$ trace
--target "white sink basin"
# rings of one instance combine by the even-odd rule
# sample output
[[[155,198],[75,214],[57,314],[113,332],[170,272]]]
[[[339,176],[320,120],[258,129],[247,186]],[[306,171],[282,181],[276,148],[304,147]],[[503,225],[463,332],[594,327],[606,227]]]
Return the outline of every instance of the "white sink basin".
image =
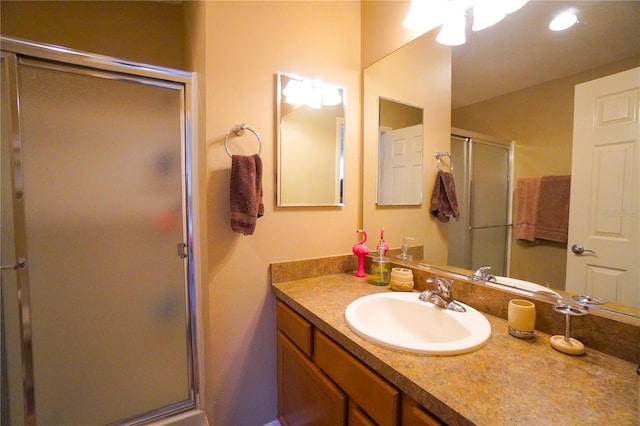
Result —
[[[556,296],[560,296],[557,292],[541,285],[531,282],[514,278],[500,276],[496,276],[496,279],[500,285],[501,283],[512,288],[510,290],[520,294],[527,295],[527,292],[536,292],[549,295]],[[489,282],[490,285],[497,284],[495,283]],[[525,290],[525,292],[517,290]]]
[[[345,310],[346,321],[350,329],[364,339],[387,348],[413,353],[436,355],[451,355],[472,352],[482,347],[491,336],[491,327],[487,319],[479,312],[470,306],[460,303],[466,308],[466,312],[457,312],[437,307],[431,303],[419,300],[417,292],[395,293],[386,292],[368,295],[353,301]]]

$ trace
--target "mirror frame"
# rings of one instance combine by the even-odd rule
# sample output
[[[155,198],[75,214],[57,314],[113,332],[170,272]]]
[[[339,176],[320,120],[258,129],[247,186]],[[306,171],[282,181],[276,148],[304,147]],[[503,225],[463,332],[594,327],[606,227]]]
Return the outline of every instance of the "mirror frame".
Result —
[[[346,88],[290,73],[279,72],[276,76],[277,182],[277,207],[337,207],[344,206],[344,173]],[[299,99],[294,99],[294,103],[286,103],[284,92],[287,88],[287,83],[292,81],[302,83],[317,96],[318,103],[311,107],[311,102],[305,103]],[[325,88],[336,89],[340,99],[338,103],[324,104],[323,92]],[[297,138],[285,138],[284,124],[287,117],[297,120],[290,122],[293,135],[297,129]],[[335,118],[335,124],[331,129],[336,133],[328,134],[326,121]],[[286,147],[293,147],[300,141],[308,143],[293,151]],[[333,136],[335,141],[335,146],[325,145]],[[291,112],[284,114],[285,104],[290,106]],[[298,187],[298,192],[292,193],[288,188]],[[296,117],[291,117],[291,113],[297,113]],[[311,149],[310,145],[314,145],[317,149]],[[322,132],[312,131],[319,128]],[[323,158],[328,161],[318,161]],[[316,153],[309,156],[309,152]]]

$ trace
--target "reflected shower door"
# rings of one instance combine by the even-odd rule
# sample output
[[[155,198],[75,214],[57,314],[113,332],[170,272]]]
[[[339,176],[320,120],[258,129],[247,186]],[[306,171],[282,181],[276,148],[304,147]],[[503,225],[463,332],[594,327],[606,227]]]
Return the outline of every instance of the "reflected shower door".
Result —
[[[11,122],[12,118],[10,105],[11,93],[9,80],[16,75],[11,73],[14,63],[13,57],[2,54],[1,60],[0,93],[1,97],[0,110],[1,116],[0,173],[0,263],[3,267],[0,277],[0,392],[1,398],[0,425],[5,426],[26,424],[24,412],[23,371],[22,362],[23,354],[21,318],[18,301],[19,296],[17,274],[14,270],[3,268],[15,263],[17,258],[15,245],[13,187],[12,168]]]
[[[176,248],[185,241],[184,127],[184,86],[143,78],[117,75],[29,60],[18,65],[24,222],[32,333],[36,416],[38,425],[95,425],[119,422],[176,405],[193,405],[187,283],[187,262]]]
[[[448,241],[449,245],[448,264],[472,270],[488,264],[491,268],[491,274],[506,275],[508,268],[508,246],[510,235],[510,191],[511,158],[510,146],[486,141],[478,137],[451,134],[451,152],[456,161],[454,172],[460,215],[459,221],[449,223]]]

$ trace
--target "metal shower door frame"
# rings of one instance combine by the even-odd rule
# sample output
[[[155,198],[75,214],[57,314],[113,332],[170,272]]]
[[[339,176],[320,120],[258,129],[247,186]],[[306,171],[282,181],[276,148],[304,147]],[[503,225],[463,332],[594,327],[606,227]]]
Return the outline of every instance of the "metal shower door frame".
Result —
[[[2,105],[8,107],[13,185],[13,206],[15,241],[15,265],[2,265],[3,270],[14,270],[17,275],[20,329],[25,426],[36,426],[34,368],[32,346],[32,330],[27,258],[26,235],[24,223],[23,172],[21,154],[20,114],[19,105],[18,68],[21,63],[39,63],[44,68],[74,72],[91,76],[180,89],[182,94],[181,103],[181,150],[183,159],[182,170],[182,203],[184,211],[182,254],[185,259],[186,296],[190,399],[146,413],[143,417],[124,420],[115,424],[130,424],[145,423],[196,410],[202,411],[202,401],[200,385],[202,373],[199,357],[198,337],[201,331],[197,328],[198,306],[198,290],[196,286],[197,250],[197,222],[194,217],[196,211],[193,187],[195,146],[191,127],[194,122],[192,111],[195,107],[194,75],[189,72],[120,60],[105,56],[91,54],[70,49],[1,36],[0,40],[2,63],[6,71],[9,105]]]

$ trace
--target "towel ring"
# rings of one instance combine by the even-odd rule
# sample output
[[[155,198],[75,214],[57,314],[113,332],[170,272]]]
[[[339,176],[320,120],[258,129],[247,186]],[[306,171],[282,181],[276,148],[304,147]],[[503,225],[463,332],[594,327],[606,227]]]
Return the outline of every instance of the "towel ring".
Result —
[[[242,136],[245,130],[248,130],[254,134],[258,141],[259,145],[258,155],[262,154],[261,153],[262,145],[262,141],[258,133],[251,128],[245,124],[239,124],[230,129],[226,134],[224,142],[224,146],[227,153],[231,158],[233,156],[228,147],[228,140],[232,132],[236,136]]]
[[[435,157],[437,160],[437,167],[439,172],[441,169],[440,165],[440,161],[441,157],[446,156],[450,158],[450,164],[449,169],[450,167],[450,172],[453,172],[454,167],[454,163],[452,158],[449,152],[435,152]]]

